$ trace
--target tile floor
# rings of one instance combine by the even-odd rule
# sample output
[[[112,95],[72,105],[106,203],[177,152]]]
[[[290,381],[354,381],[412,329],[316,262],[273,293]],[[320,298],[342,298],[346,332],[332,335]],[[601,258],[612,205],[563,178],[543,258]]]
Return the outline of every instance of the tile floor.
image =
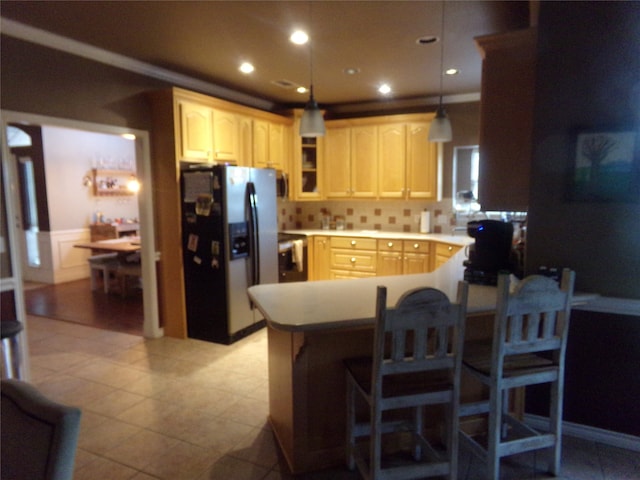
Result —
[[[267,421],[267,337],[263,330],[231,346],[223,346],[200,341],[163,338],[154,340],[41,317],[29,316],[27,323],[32,381],[47,395],[61,402],[82,407],[83,416],[76,461],[75,480],[139,480],[150,479],[187,480],[219,479],[224,480],[293,479],[279,454]],[[640,478],[640,454],[566,436],[564,444],[564,480],[611,480]],[[503,462],[502,478],[517,479],[548,478],[534,469],[536,455],[528,454],[514,461]],[[460,457],[460,479],[480,479],[484,469],[482,463],[463,450]],[[358,475],[343,468],[296,477],[313,480],[356,480]]]

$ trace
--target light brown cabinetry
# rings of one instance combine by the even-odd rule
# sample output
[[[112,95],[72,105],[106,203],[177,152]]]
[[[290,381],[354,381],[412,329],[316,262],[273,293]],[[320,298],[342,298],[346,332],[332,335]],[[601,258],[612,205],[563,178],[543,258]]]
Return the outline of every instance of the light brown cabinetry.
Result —
[[[396,123],[379,127],[379,142],[380,147],[379,162],[379,198],[416,199],[439,199],[440,179],[438,145],[427,140],[430,121],[426,121]]]
[[[194,102],[183,100],[177,101],[179,119],[178,152],[178,158],[183,161],[206,162],[210,160],[213,148],[213,139],[212,120],[213,110],[209,107]]]
[[[264,168],[285,169],[286,162],[285,155],[285,129],[284,125],[262,120],[254,120],[253,133],[253,167]]]
[[[326,198],[343,198],[348,197],[351,187],[351,168],[350,161],[351,139],[351,129],[348,127],[334,127],[327,125],[326,133],[324,139],[324,165],[325,177],[324,181]]]
[[[241,119],[233,112],[217,109],[191,101],[183,100],[177,100],[180,123],[178,142],[178,158],[183,161],[202,162],[210,163],[215,162],[232,162],[242,166],[247,159],[240,159],[240,147]]]
[[[367,238],[343,237],[331,237],[331,250],[330,255],[331,263],[330,278],[335,279],[356,278],[372,276],[376,276],[377,245],[375,239]]]
[[[292,144],[294,153],[292,157],[294,163],[291,168],[292,174],[292,179],[291,186],[294,200],[318,200],[324,198],[323,191],[324,187],[322,174],[323,175],[325,165],[323,161],[324,155],[324,148],[326,137],[307,137],[303,138],[298,135],[300,119],[302,111],[297,109],[294,113],[295,121],[291,132],[293,139],[290,143]]]
[[[403,274],[411,274],[424,273],[432,271],[432,255],[431,250],[433,242],[425,241],[403,240]]]
[[[420,273],[426,273],[432,271],[431,261],[432,255],[432,242],[428,241],[398,240],[388,240],[378,240],[378,268],[377,273],[379,276],[388,275],[396,275]]]
[[[328,121],[325,142],[324,168],[325,198],[336,198],[439,199],[440,176],[438,144],[428,142],[427,136],[433,114],[409,114]]]
[[[480,37],[476,41],[483,59],[482,68],[479,145],[480,150],[479,197],[483,210],[514,211],[526,211],[529,203],[529,183],[531,164],[537,29],[531,28],[507,33]]]
[[[380,198],[396,198],[400,199],[405,198],[406,190],[406,129],[404,123],[394,123],[386,125],[379,126],[379,148],[380,152],[379,159],[379,194]]]
[[[406,125],[406,199],[422,199],[439,200],[441,196],[441,164],[438,150],[441,146],[427,140],[430,122],[425,121],[421,122],[411,122]]]
[[[222,162],[227,161],[233,161],[238,163],[238,142],[239,134],[238,130],[239,124],[235,114],[230,112],[214,109],[213,112],[213,160]]]
[[[254,120],[253,127],[253,166],[260,168],[274,168],[281,171],[286,166],[285,151],[285,126],[280,124],[263,120]]]
[[[456,245],[438,242],[435,245],[434,268],[435,270],[444,264],[463,247]]]
[[[386,240],[378,240],[377,244],[378,260],[378,266],[377,273],[379,276],[398,275],[403,275],[403,245],[402,240]]]
[[[378,239],[366,237],[322,236],[313,237],[313,253],[310,261],[311,279],[315,280],[349,278],[368,276],[387,276],[426,273],[430,272],[444,264],[464,247],[458,245],[428,240]]]
[[[314,236],[312,244],[313,248],[312,256],[313,260],[310,266],[309,280],[327,280],[331,278],[330,272],[331,270],[331,247],[330,238],[326,236]]]
[[[238,143],[237,164],[240,166],[247,166],[249,167],[253,165],[253,121],[250,116],[240,115],[237,118]]]
[[[377,192],[378,171],[377,173],[378,143],[377,125],[368,125],[364,126],[342,127],[328,127],[325,139],[325,182],[326,198],[376,198]]]

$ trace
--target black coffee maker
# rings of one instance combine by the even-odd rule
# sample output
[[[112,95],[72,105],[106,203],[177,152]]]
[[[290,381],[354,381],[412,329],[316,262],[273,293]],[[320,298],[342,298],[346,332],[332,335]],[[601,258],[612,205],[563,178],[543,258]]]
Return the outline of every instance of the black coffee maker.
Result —
[[[489,285],[497,285],[498,271],[512,271],[511,256],[513,237],[513,227],[512,223],[493,220],[480,220],[467,223],[467,234],[475,239],[475,243],[469,245],[468,258],[463,264],[466,268],[464,274],[464,279],[470,283]]]

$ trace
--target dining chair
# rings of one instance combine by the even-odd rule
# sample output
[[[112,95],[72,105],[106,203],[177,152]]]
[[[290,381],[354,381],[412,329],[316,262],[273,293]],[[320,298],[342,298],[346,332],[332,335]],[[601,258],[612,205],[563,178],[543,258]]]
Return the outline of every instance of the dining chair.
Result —
[[[365,479],[391,478],[395,479],[445,476],[449,479],[457,479],[458,424],[461,360],[468,289],[467,282],[459,282],[456,303],[451,303],[445,293],[433,288],[420,288],[408,291],[400,298],[394,308],[387,308],[387,289],[383,285],[377,288],[375,332],[372,357],[345,359],[347,377],[347,463],[350,470],[356,467]],[[425,409],[427,405],[437,421],[437,427],[444,423],[443,435],[434,435],[435,440],[425,433]],[[364,399],[368,407],[368,418],[359,419],[358,398]],[[405,446],[411,452],[411,458],[399,458],[396,448]],[[436,405],[443,409],[445,422],[441,422],[442,414]],[[438,436],[442,442],[437,443]]]
[[[105,295],[109,293],[110,286],[111,274],[116,272],[119,263],[118,260],[118,255],[115,253],[108,253],[104,254],[97,254],[90,257],[88,259],[90,270],[90,274],[91,290],[97,290],[98,280],[100,272],[102,273],[103,286]]]
[[[1,421],[0,438],[1,442],[0,457],[1,478],[6,479],[55,480],[69,480],[73,479],[74,462],[80,425],[81,412],[78,408],[59,404],[45,397],[31,383],[10,379],[1,381],[0,389],[1,397],[0,417]]]
[[[527,277],[516,285],[512,285],[509,274],[499,274],[497,290],[497,302],[492,341],[466,344],[463,359],[463,372],[478,380],[489,389],[489,398],[478,402],[460,405],[460,416],[480,415],[488,419],[486,435],[472,435],[461,430],[462,441],[475,453],[487,461],[486,479],[495,480],[499,478],[501,458],[524,452],[545,449],[551,453],[549,469],[556,476],[560,474],[561,464],[561,441],[565,354],[575,273],[568,269],[564,269],[559,283],[548,277],[537,275]],[[539,432],[527,425],[509,409],[510,390],[543,383],[551,384],[548,431]]]

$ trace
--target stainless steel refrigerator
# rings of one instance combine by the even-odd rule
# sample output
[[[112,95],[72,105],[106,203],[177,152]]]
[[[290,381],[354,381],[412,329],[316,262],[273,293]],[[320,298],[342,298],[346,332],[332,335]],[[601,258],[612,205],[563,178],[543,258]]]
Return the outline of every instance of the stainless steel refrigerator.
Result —
[[[263,327],[264,321],[259,311],[252,306],[246,289],[254,284],[278,283],[276,175],[275,170],[230,166],[200,166],[183,167],[181,174],[183,258],[188,332],[189,337],[218,343],[229,344]]]

